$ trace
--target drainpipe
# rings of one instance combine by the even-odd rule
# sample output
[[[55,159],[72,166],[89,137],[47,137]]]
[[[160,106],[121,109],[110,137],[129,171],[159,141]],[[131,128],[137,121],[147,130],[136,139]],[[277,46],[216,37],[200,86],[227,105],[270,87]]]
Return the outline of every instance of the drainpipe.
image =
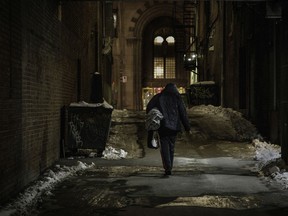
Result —
[[[102,50],[102,43],[103,37],[102,33],[103,31],[102,27],[103,29],[102,6],[102,2],[100,1],[98,2],[97,3],[97,32],[96,37],[97,35],[97,41],[95,41],[96,51],[97,52],[96,54],[97,58],[96,56],[95,72],[99,72],[100,73],[102,72],[101,67],[101,63],[100,65],[101,60]]]
[[[277,43],[276,36],[277,38],[276,29],[277,21],[275,21],[273,25],[273,111],[277,110],[276,109],[277,104],[276,99],[277,99],[276,96],[276,89],[277,85],[276,78],[276,71],[277,73],[276,64],[277,66],[276,62],[277,60],[276,51],[277,51],[276,48]]]

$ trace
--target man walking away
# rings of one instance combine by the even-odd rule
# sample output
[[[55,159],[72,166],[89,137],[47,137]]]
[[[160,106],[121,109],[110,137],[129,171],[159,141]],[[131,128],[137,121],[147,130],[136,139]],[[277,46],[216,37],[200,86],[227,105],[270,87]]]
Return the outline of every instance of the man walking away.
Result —
[[[168,83],[162,91],[162,92],[157,94],[151,99],[147,105],[146,114],[155,107],[159,109],[163,116],[159,130],[158,130],[160,138],[160,142],[161,146],[160,151],[162,159],[163,167],[165,171],[165,175],[170,175],[173,167],[174,155],[174,149],[177,135],[181,130],[181,123],[183,124],[185,131],[190,132],[190,127],[189,120],[187,116],[186,108],[184,104],[180,94],[177,89],[176,85],[172,83]]]

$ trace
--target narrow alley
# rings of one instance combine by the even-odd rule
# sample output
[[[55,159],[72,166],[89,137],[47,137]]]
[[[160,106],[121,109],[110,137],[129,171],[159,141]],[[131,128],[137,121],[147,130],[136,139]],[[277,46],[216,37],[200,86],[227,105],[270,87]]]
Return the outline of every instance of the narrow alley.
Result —
[[[279,215],[287,214],[288,202],[288,60],[288,1],[282,0],[74,0],[0,0],[0,211],[0,216],[95,215],[107,216],[126,215]],[[159,93],[164,93],[167,86],[173,86],[173,91],[168,91],[158,108],[165,117],[160,129],[164,166],[159,149],[150,149],[147,144],[148,135],[145,126],[146,113],[150,108],[152,98]],[[185,130],[190,132],[176,134],[180,128],[178,114]],[[174,158],[171,154],[175,141],[175,158],[172,171],[170,162]],[[174,108],[170,115],[162,111],[167,108]],[[168,121],[176,125],[168,128]],[[162,143],[165,138],[170,147]]]
[[[147,149],[146,144],[146,132],[144,128],[144,112],[136,112],[115,110],[112,119],[111,132],[107,146],[124,149],[128,157],[115,160],[96,157],[90,157],[86,154],[70,156],[57,162],[57,167],[74,167],[80,161],[85,164],[95,164],[87,169],[78,172],[70,177],[64,179],[51,190],[45,192],[34,207],[25,210],[27,215],[40,216],[57,215],[61,216],[80,215],[196,215],[281,215],[288,211],[287,199],[288,193],[281,185],[266,178],[260,174],[255,158],[255,147],[250,139],[256,138],[257,132],[253,125],[235,112],[220,107],[206,106],[200,106],[189,110],[190,121],[193,128],[193,134],[182,133],[177,140],[175,156],[175,163],[172,176],[164,176],[159,149]],[[233,128],[232,122],[237,120],[238,129]],[[213,112],[213,116],[207,110]]]

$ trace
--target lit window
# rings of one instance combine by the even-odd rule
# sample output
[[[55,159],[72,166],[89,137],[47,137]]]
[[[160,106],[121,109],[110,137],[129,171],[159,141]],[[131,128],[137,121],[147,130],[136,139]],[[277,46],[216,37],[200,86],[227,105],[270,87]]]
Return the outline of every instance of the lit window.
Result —
[[[166,78],[169,79],[174,79],[175,77],[175,58],[173,57],[170,57],[166,58],[165,70],[166,72],[165,75],[166,73]]]
[[[155,57],[154,60],[154,79],[163,79],[164,77],[164,63],[163,58],[159,58]]]
[[[166,38],[166,40],[168,43],[168,45],[171,45],[175,43],[175,40],[173,36],[170,36]]]
[[[162,44],[164,40],[163,37],[159,36],[157,36],[156,38],[155,36],[154,43],[156,45],[161,45]]]
[[[153,75],[154,79],[174,79],[176,78],[176,74],[175,53],[175,40],[173,36],[164,37],[157,35],[154,39],[154,68]]]

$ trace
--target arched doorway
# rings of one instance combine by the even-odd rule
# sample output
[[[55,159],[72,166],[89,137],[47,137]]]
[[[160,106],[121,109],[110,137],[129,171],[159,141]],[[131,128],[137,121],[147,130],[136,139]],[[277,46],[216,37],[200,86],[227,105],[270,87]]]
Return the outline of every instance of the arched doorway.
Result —
[[[172,82],[176,84],[180,93],[185,93],[185,89],[189,83],[189,74],[185,70],[183,64],[183,53],[176,48],[182,43],[181,39],[184,37],[175,31],[175,24],[176,22],[172,17],[162,16],[154,19],[145,26],[142,36],[142,71],[141,69],[142,87],[141,95],[142,101],[142,108],[145,110],[147,104],[153,95],[154,95],[161,91],[166,84]]]
[[[143,110],[143,88],[158,87],[163,87],[168,82],[173,82],[180,87],[187,87],[190,83],[190,71],[185,71],[183,63],[183,57],[192,40],[192,36],[185,25],[184,21],[184,9],[186,6],[183,1],[165,2],[150,2],[152,3],[136,1],[138,2],[124,2],[117,4],[118,8],[122,11],[119,19],[119,33],[118,37],[114,39],[113,48],[113,71],[115,83],[115,98],[122,103],[118,106],[123,109]],[[179,48],[178,45],[182,46],[181,54],[177,49],[174,54],[175,77],[167,76],[165,71],[163,76],[167,78],[155,79],[152,70],[154,67],[154,43],[156,32],[160,32],[163,39],[169,44],[166,44],[169,49],[171,44],[168,43],[167,38],[173,38],[175,43],[174,48]],[[164,59],[163,68],[167,65],[171,66],[171,62]],[[120,78],[124,76],[128,78],[126,83],[122,82]],[[132,17],[124,15],[123,10],[128,12],[124,14],[132,14]],[[162,34],[165,32],[171,32],[168,34]],[[194,5],[190,6],[195,9]],[[193,18],[191,22],[195,19]]]

